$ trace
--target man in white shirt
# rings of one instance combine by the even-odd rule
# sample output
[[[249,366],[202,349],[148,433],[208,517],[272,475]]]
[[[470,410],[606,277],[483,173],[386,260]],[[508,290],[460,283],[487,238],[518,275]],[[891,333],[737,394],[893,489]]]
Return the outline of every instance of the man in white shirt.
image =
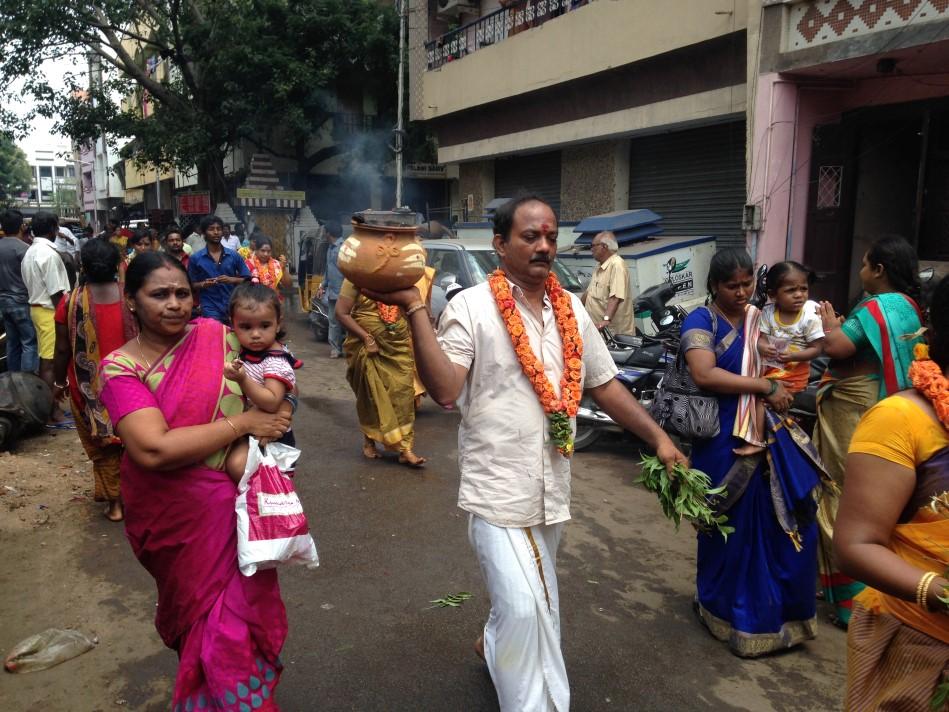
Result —
[[[241,246],[241,241],[239,237],[231,232],[230,226],[224,223],[223,228],[223,233],[221,243],[222,246],[235,252],[239,250]]]
[[[72,255],[77,256],[80,248],[79,241],[73,232],[68,228],[64,226],[59,226],[57,235],[54,242],[54,246],[58,251]]]
[[[460,485],[459,506],[469,512],[469,537],[478,558],[491,600],[491,613],[475,648],[485,659],[497,691],[502,712],[567,712],[570,694],[560,643],[559,599],[555,563],[564,523],[570,518],[570,463],[563,453],[572,451],[576,404],[584,386],[603,410],[650,445],[668,467],[687,460],[615,376],[617,371],[608,350],[578,298],[547,281],[557,249],[557,219],[551,207],[535,196],[526,196],[512,200],[497,210],[494,219],[494,246],[500,258],[501,273],[457,295],[444,310],[437,339],[417,289],[369,296],[400,306],[411,324],[417,369],[432,398],[444,405],[457,402],[462,418],[459,434]],[[570,355],[580,341],[578,359]]]
[[[54,388],[53,365],[56,340],[54,314],[59,302],[70,289],[66,268],[61,257],[54,244],[59,231],[57,215],[42,210],[34,215],[31,226],[34,239],[21,262],[21,275],[28,292],[31,316],[37,335],[39,358],[39,375],[49,385],[51,392]],[[55,403],[51,422],[62,421],[62,412]]]

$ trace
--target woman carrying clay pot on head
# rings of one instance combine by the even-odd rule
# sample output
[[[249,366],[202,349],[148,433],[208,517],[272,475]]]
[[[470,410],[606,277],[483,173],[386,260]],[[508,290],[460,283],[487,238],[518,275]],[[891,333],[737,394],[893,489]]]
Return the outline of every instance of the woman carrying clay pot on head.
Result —
[[[347,378],[356,396],[357,414],[364,437],[363,454],[371,459],[380,458],[376,443],[399,453],[399,462],[412,467],[420,467],[427,461],[413,452],[415,411],[414,360],[409,330],[404,316],[398,308],[379,303],[365,296],[348,280],[344,280],[336,305],[336,317],[349,334],[344,343],[344,351],[347,361]]]

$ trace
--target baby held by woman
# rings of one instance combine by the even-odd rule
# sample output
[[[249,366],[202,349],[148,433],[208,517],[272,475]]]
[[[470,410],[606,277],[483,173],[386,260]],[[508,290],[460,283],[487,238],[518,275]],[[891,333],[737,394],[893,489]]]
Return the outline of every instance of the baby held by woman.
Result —
[[[771,267],[766,276],[766,289],[770,302],[763,307],[760,320],[760,333],[758,341],[758,351],[765,365],[764,377],[779,382],[792,394],[803,391],[808,385],[811,361],[823,353],[824,333],[818,303],[809,299],[809,287],[814,274],[797,262],[790,261],[777,263]],[[756,401],[755,431],[758,441],[751,441],[733,451],[739,455],[752,455],[764,451],[766,444],[763,440],[765,428],[765,400],[759,397]]]
[[[263,411],[275,413],[287,397],[295,398],[296,383],[294,370],[303,366],[282,344],[282,307],[276,291],[262,284],[246,282],[237,287],[232,294],[229,305],[232,328],[241,346],[240,358],[226,363],[224,367],[224,378],[238,383],[250,403]],[[248,442],[244,439],[233,444],[226,461],[227,474],[237,483],[242,479],[247,460]],[[293,431],[289,429],[278,442],[295,446]]]

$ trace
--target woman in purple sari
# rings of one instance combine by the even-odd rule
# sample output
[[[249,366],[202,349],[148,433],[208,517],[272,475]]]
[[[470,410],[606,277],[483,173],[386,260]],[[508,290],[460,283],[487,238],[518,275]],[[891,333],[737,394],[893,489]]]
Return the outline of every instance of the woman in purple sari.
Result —
[[[126,449],[121,468],[121,493],[125,508],[126,532],[136,557],[155,579],[158,588],[157,629],[166,645],[178,652],[179,660],[172,709],[277,710],[273,694],[283,668],[278,657],[288,630],[275,570],[260,571],[248,578],[240,574],[237,563],[235,499],[236,486],[223,469],[226,452],[237,439],[249,434],[262,438],[278,438],[289,428],[289,416],[243,409],[242,396],[236,385],[223,379],[223,364],[236,356],[240,346],[227,328],[212,319],[189,320],[194,300],[188,278],[180,262],[165,253],[140,254],[126,272],[125,299],[139,322],[140,334],[102,360],[102,400]]]

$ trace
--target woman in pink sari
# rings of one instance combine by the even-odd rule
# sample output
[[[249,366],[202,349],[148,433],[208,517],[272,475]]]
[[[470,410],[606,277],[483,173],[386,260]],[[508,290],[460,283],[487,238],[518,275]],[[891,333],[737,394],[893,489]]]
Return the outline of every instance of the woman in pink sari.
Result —
[[[235,440],[249,434],[262,438],[278,438],[289,428],[288,407],[282,414],[269,414],[253,409],[244,412],[240,390],[222,378],[224,362],[234,358],[240,346],[227,328],[215,321],[201,318],[189,323],[193,299],[187,275],[180,263],[168,254],[150,252],[139,255],[126,272],[125,297],[140,326],[140,334],[102,360],[103,388],[101,398],[126,449],[121,468],[121,493],[125,508],[126,532],[136,557],[156,580],[158,595],[156,627],[166,645],[178,652],[179,662],[172,709],[277,710],[273,694],[283,668],[278,657],[288,631],[275,570],[260,571],[246,578],[237,566],[235,500],[237,487],[224,470],[225,455]]]

